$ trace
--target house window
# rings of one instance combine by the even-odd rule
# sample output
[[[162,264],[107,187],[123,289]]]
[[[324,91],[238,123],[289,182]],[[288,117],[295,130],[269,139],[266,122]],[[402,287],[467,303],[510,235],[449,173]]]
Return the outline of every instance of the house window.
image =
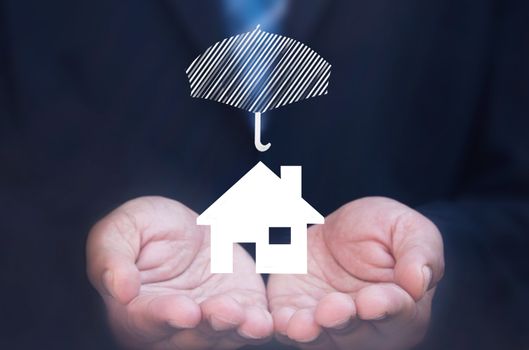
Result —
[[[270,227],[269,230],[269,244],[290,244],[291,242],[291,228],[289,227]]]

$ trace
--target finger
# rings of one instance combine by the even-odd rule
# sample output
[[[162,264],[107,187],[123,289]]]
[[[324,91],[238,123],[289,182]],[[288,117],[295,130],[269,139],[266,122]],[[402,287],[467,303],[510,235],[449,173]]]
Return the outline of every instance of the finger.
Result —
[[[272,312],[272,315],[274,323],[274,331],[285,336],[287,335],[287,330],[289,321],[295,313],[296,309],[289,307],[283,307],[279,309]]]
[[[420,300],[426,292],[436,286],[439,281],[442,277],[444,272],[444,263],[443,244],[441,235],[436,226],[427,218],[416,212],[412,211],[400,216],[397,221],[394,227],[393,238],[393,248],[396,260],[395,271],[395,281],[416,300]]]
[[[140,247],[140,237],[132,217],[125,215],[122,211],[116,210],[103,219],[94,226],[89,234],[87,242],[87,272],[91,282],[101,295],[112,297],[121,304],[126,304],[138,295],[140,286],[140,275],[135,263]]]
[[[407,321],[412,320],[415,316],[417,311],[415,302],[408,293],[398,286],[394,284],[381,284],[379,285],[372,285],[361,289],[356,296],[355,301],[358,317],[363,320],[376,322],[399,321]]]
[[[280,343],[289,346],[294,347],[298,344],[296,342],[292,340],[285,334],[275,333],[274,336],[275,339]]]
[[[434,291],[428,291],[426,297],[416,303],[408,293],[398,286],[394,284],[388,284],[386,285],[374,286],[368,287],[360,291],[357,298],[357,306],[360,317],[370,320],[370,324],[376,329],[379,336],[375,341],[376,348],[387,348],[388,342],[393,345],[395,349],[409,349],[421,341],[426,333],[430,311],[419,310],[419,304],[426,303],[427,308],[431,303],[431,295]]]
[[[134,334],[139,335],[147,339],[155,339],[169,335],[174,333],[175,329],[184,329],[193,328],[197,326],[201,320],[201,311],[199,305],[187,296],[177,295],[166,295],[164,296],[146,296],[138,297],[126,306],[126,317],[129,328]]]
[[[342,293],[330,293],[322,298],[317,305],[315,313],[315,320],[321,327],[341,329],[345,327],[350,323],[351,319],[355,317],[356,311],[354,303],[352,299],[349,295]]]
[[[268,311],[256,306],[248,306],[245,311],[245,319],[241,326],[237,330],[240,335],[245,338],[250,339],[262,339],[268,337],[272,334],[273,330],[273,322],[271,314]]]
[[[207,320],[212,329],[216,331],[224,331],[238,328],[245,320],[245,311],[242,305],[232,297],[225,295],[217,295],[207,299],[200,304],[203,319]]]
[[[316,322],[314,318],[314,309],[300,309],[295,312],[290,319],[287,328],[287,336],[291,339],[297,342],[304,343],[310,342],[315,340],[319,336],[321,332],[321,328]]]

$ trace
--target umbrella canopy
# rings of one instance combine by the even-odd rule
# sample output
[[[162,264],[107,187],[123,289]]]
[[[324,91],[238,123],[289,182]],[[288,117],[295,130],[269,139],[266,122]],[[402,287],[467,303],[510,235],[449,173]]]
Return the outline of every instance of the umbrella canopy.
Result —
[[[313,50],[297,40],[260,30],[258,26],[255,30],[224,39],[210,47],[193,61],[186,71],[190,84],[192,97],[216,101],[254,113],[256,118],[255,143],[258,150],[263,151],[269,148],[270,144],[262,145],[260,141],[260,114],[278,107],[309,98],[327,94],[331,69],[331,65]]]

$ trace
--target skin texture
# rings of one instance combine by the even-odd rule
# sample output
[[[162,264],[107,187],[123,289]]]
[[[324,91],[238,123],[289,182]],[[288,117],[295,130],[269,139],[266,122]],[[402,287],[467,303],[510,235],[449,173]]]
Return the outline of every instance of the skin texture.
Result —
[[[87,241],[87,268],[90,281],[100,293],[107,307],[111,328],[126,349],[234,349],[246,344],[265,343],[273,332],[280,341],[304,349],[330,349],[389,350],[408,349],[419,342],[427,329],[435,287],[444,273],[443,246],[441,236],[435,225],[419,213],[391,199],[376,197],[358,199],[340,208],[326,218],[325,224],[310,227],[308,234],[308,275],[271,275],[266,290],[262,278],[256,274],[254,260],[238,245],[234,245],[234,274],[209,274],[210,245],[208,228],[196,225],[196,214],[180,203],[160,197],[142,197],[126,203],[109,214],[92,228]]]
[[[308,234],[308,275],[271,275],[267,285],[269,304],[274,320],[275,331],[279,340],[303,349],[408,349],[422,339],[427,328],[435,286],[442,277],[444,270],[443,247],[441,236],[435,225],[419,213],[391,199],[372,197],[353,201],[342,207],[326,218],[325,224],[311,227]]]
[[[142,197],[126,203],[112,212],[93,227],[89,235],[87,245],[87,266],[89,279],[102,296],[107,308],[111,327],[123,346],[130,349],[234,349],[246,344],[263,342],[272,334],[273,328],[272,318],[268,310],[264,282],[255,272],[254,260],[238,245],[234,245],[234,273],[211,275],[209,263],[210,248],[208,227],[196,226],[196,214],[178,202],[159,197]]]

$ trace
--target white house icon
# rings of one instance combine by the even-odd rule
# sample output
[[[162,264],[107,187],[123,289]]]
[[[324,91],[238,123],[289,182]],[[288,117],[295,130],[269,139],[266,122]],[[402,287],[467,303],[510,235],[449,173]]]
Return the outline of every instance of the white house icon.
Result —
[[[256,244],[256,273],[289,273],[302,274],[307,273],[307,224],[324,224],[324,218],[301,197],[301,166],[281,166],[281,179],[261,162],[259,162],[246,174],[207,209],[197,219],[197,225],[209,225],[211,229],[211,273],[231,273],[233,269],[233,244],[237,242],[242,243],[247,242]],[[270,244],[269,233],[272,228],[290,228],[290,244]]]

